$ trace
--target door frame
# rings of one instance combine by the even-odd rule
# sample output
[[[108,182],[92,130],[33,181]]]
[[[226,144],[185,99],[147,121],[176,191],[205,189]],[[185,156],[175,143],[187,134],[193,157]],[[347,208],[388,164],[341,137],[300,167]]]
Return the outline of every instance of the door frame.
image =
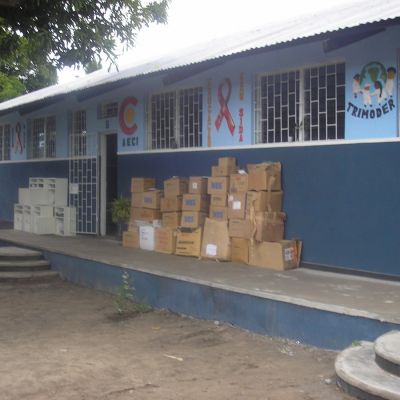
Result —
[[[107,136],[112,135],[117,135],[117,141],[118,139],[118,132],[113,130],[108,131],[104,131],[99,133],[99,140],[100,172],[100,180],[99,178],[100,186],[100,208],[99,206],[100,214],[100,236],[106,236],[107,232],[106,219],[107,193]]]

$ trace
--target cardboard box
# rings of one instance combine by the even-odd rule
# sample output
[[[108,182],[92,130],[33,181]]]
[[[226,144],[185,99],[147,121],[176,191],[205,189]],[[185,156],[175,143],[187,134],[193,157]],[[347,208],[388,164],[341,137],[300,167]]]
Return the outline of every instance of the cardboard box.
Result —
[[[212,166],[211,169],[211,176],[214,177],[228,177],[232,174],[236,172],[237,172],[237,168],[229,169],[219,166]]]
[[[282,211],[283,197],[283,192],[271,192],[261,191],[257,192],[253,191],[247,191],[247,199],[246,208],[248,209],[253,208],[255,212],[262,211],[278,212]]]
[[[130,231],[123,232],[122,243],[123,247],[135,248],[139,248],[139,228],[137,227],[136,226],[134,230],[132,226]]]
[[[234,236],[231,240],[231,260],[234,262],[239,262],[247,264],[249,263],[249,252],[250,240],[246,239],[238,238],[234,238]]]
[[[225,207],[227,207],[227,203],[228,197],[227,193],[220,195],[210,195],[210,206]]]
[[[229,238],[227,221],[220,221],[207,218],[206,219],[203,232],[202,246],[201,249],[201,257],[222,260],[230,260],[231,256],[231,247],[230,238]]]
[[[210,205],[209,217],[212,219],[223,221],[228,219],[228,209],[227,207],[211,206]]]
[[[259,243],[255,242],[249,246],[249,264],[261,267],[268,268],[279,271],[298,267],[300,263],[302,242],[295,240],[284,240],[279,242],[263,242]]]
[[[137,220],[147,221],[160,220],[162,216],[160,211],[158,210],[146,208],[131,208],[131,216],[130,221],[133,222]]]
[[[163,227],[166,227],[174,229],[180,226],[181,222],[182,214],[181,212],[168,212],[162,214],[162,223]]]
[[[160,207],[162,212],[172,212],[181,211],[182,209],[182,196],[171,196],[169,197],[163,197],[161,198]]]
[[[185,194],[184,196],[183,194],[182,210],[185,211],[197,211],[208,212],[209,206],[209,195],[205,194]]]
[[[262,190],[271,191],[278,191],[282,190],[281,183],[281,163],[277,162],[265,162],[258,164],[248,164],[247,167],[249,172],[248,183],[248,190],[254,190],[258,191]]]
[[[174,254],[176,246],[176,230],[164,227],[160,227],[155,229],[155,251],[162,253],[169,254]]]
[[[158,190],[150,190],[152,191],[147,191],[143,193],[142,198],[142,207],[152,209],[160,209],[160,204],[162,193],[162,191]]]
[[[282,212],[257,212],[255,215],[256,224],[256,228],[255,239],[260,242],[278,242],[284,240],[284,222],[286,218],[286,214]]]
[[[207,189],[208,177],[194,176],[189,178],[189,193],[192,194],[207,194]]]
[[[147,191],[148,189],[155,188],[155,180],[154,178],[150,178],[134,177],[135,178],[131,178],[131,192],[134,193],[138,193]]]
[[[245,173],[239,173],[235,174],[231,174],[230,177],[230,183],[229,192],[232,193],[244,193],[248,191],[248,175]]]
[[[175,254],[183,256],[190,256],[199,257],[200,255],[202,234],[202,228],[190,229],[181,228],[177,230],[176,245]]]
[[[237,165],[236,158],[234,157],[220,157],[218,160],[218,166],[229,169],[237,168],[236,163]]]
[[[195,228],[200,227],[204,225],[205,219],[207,216],[207,214],[201,212],[195,211],[183,211],[182,214],[181,223],[180,227],[191,228]]]
[[[138,208],[142,207],[143,201],[143,193],[141,192],[137,192],[135,193],[131,193],[131,206],[137,208]]]
[[[224,195],[228,192],[229,182],[229,177],[210,177],[212,178],[208,178],[208,194],[214,195]]]
[[[245,193],[233,193],[228,195],[228,218],[231,219],[244,219],[246,215],[246,200],[247,194]]]
[[[234,237],[246,239],[250,239],[254,237],[255,231],[255,225],[251,220],[247,219],[230,219],[229,222],[229,235],[230,237]]]
[[[155,230],[156,228],[151,225],[144,225],[139,227],[139,240],[140,248],[144,250],[154,251],[155,240]]]
[[[182,195],[186,193],[188,193],[188,186],[189,182],[188,178],[180,177],[173,177],[169,179],[164,181],[164,191],[165,197],[177,196]]]

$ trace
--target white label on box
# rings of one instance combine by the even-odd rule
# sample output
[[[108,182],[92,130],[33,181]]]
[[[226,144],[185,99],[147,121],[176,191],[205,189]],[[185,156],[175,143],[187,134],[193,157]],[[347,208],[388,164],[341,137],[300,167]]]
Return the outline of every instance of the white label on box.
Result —
[[[211,256],[216,256],[217,254],[217,246],[213,244],[207,244],[206,249],[206,255]]]
[[[290,248],[285,248],[284,251],[284,260],[287,261],[292,261],[294,258],[294,250],[291,246]]]
[[[199,188],[198,187],[198,186],[197,182],[193,182],[192,184],[192,188],[195,189]]]
[[[233,195],[229,195],[228,197],[228,201],[230,202],[233,201]]]
[[[240,210],[241,208],[241,201],[234,201],[232,205],[232,209],[235,210]]]

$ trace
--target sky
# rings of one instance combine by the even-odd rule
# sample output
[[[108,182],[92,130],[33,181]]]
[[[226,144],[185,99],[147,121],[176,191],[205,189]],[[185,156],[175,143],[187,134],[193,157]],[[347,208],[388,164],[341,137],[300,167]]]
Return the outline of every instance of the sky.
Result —
[[[287,0],[283,1],[275,0],[171,0],[168,13],[168,23],[164,25],[153,25],[140,31],[137,35],[136,46],[124,54],[119,57],[117,63],[121,68],[134,60],[136,61],[149,59],[193,45],[236,32],[245,31],[272,22],[286,21],[305,14],[310,14],[345,4],[355,3],[360,0]],[[59,73],[59,83],[69,82],[84,74],[82,70],[70,69],[65,69]]]

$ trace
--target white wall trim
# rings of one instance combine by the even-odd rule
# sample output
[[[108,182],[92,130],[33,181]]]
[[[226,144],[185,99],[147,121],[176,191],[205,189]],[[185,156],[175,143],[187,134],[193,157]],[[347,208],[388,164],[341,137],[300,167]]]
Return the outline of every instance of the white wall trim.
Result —
[[[305,147],[331,146],[359,144],[385,143],[400,142],[400,137],[393,137],[395,138],[373,139],[351,140],[331,140],[321,141],[299,142],[274,143],[262,144],[256,144],[237,146],[231,146],[211,147],[213,148],[206,147],[190,148],[168,149],[146,150],[122,152],[117,152],[118,156],[128,155],[143,154],[171,153],[180,152],[191,152],[212,151],[235,150],[242,150],[266,148],[282,148]]]
[[[43,158],[35,159],[15,160],[6,160],[0,161],[0,165],[5,164],[26,163],[32,163],[49,162],[66,161],[78,159],[81,159],[96,158],[96,156],[82,156],[78,157],[71,157],[51,158]]]

